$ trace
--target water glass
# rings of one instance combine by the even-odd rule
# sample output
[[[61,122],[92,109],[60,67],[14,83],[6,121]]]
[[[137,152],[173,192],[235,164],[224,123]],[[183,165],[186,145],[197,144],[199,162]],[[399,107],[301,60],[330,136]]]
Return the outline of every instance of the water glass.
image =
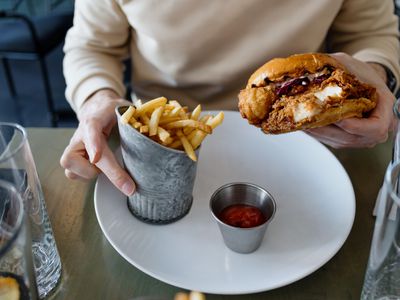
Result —
[[[25,215],[22,198],[13,185],[5,181],[0,180],[0,299],[38,299],[32,256],[31,239],[28,225]]]
[[[46,207],[41,187],[29,145],[25,129],[17,124],[0,122],[0,180],[4,180],[13,184],[21,195],[24,202],[24,206],[27,213],[31,231],[33,258],[36,276],[38,290],[40,298],[47,296],[50,292],[54,290],[61,278],[61,264],[59,254],[56,245]]]
[[[397,99],[393,107],[393,111],[395,118],[395,123],[393,135],[393,143],[392,158],[392,162],[396,162],[400,160],[400,98],[398,99]]]
[[[377,213],[370,253],[361,299],[376,299],[389,300],[400,299],[400,203],[398,182],[400,177],[400,161],[397,160],[388,166],[385,176],[383,185],[379,196],[378,203]]]

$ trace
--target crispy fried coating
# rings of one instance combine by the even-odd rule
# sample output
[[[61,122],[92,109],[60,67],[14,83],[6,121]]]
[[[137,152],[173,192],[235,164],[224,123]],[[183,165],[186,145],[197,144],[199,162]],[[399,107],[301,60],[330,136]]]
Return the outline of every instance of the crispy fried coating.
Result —
[[[261,126],[261,121],[265,119],[271,111],[272,105],[276,100],[276,96],[273,90],[269,87],[261,87],[259,88],[253,88],[241,90],[239,94],[239,109],[241,114],[243,118],[247,118],[249,123],[257,126]]]

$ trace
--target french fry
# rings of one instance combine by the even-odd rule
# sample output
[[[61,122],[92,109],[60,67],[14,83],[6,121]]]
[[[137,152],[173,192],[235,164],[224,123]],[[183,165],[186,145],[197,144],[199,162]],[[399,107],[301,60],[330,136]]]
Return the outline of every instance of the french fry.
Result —
[[[208,120],[209,119],[213,116],[210,115],[205,115],[201,117],[199,121],[203,123],[206,123]]]
[[[135,112],[135,107],[131,106],[129,106],[129,107],[124,113],[121,117],[121,122],[124,124],[128,124],[130,120],[133,116]]]
[[[178,116],[174,117],[167,116],[167,117],[162,116],[162,117],[160,118],[159,125],[163,125],[176,121],[180,120],[180,118]]]
[[[190,119],[194,120],[198,120],[201,113],[201,105],[199,105],[201,104],[197,105],[195,109],[192,111]]]
[[[212,132],[212,128],[210,126],[198,121],[188,119],[186,120],[181,120],[172,122],[165,125],[165,128],[168,129],[173,129],[177,128],[190,127],[199,129],[209,134],[213,133]]]
[[[129,125],[130,123],[133,127],[133,124],[136,124],[134,123],[138,121],[132,116],[129,120]]]
[[[169,104],[177,108],[181,108],[182,107],[178,101],[176,100],[171,100],[170,99]]]
[[[180,140],[186,153],[193,161],[197,161],[197,157],[192,146],[185,136],[184,135],[181,130],[177,130],[177,132],[176,133]]]
[[[183,108],[181,108],[178,115],[179,115],[179,116],[182,120],[189,119],[188,115],[187,114]]]
[[[201,112],[201,106],[200,104],[196,106],[196,107],[191,114],[190,119],[194,120],[198,120],[200,116]],[[187,136],[192,132],[194,131],[194,128],[187,127],[183,129],[183,133]],[[204,123],[205,123],[206,120],[199,120]]]
[[[189,294],[184,292],[179,292],[175,294],[174,299],[175,300],[206,300],[205,296],[203,293],[195,291],[191,291]]]
[[[222,111],[215,116],[207,115],[201,116],[201,105],[197,105],[194,110],[190,113],[187,106],[182,106],[178,101],[174,100],[169,101],[164,97],[160,97],[142,104],[140,100],[135,102],[135,106],[130,106],[122,116],[122,123],[129,125],[156,142],[170,148],[184,151],[193,161],[197,161],[197,157],[195,151],[200,145],[206,136],[211,133],[216,127],[222,123],[224,116]]]
[[[197,149],[200,145],[206,136],[207,135],[204,131],[198,130],[196,130],[190,140],[191,146],[192,144],[193,149]]]
[[[174,300],[190,300],[189,295],[187,293],[181,292],[178,292],[176,295],[175,293]]]
[[[206,124],[212,127],[212,129],[214,129],[222,123],[224,119],[224,114],[223,112],[219,112],[215,117],[213,117],[206,122]]]
[[[169,103],[175,107],[171,112],[171,116],[178,116],[182,119],[188,119],[188,117],[186,114],[188,110],[188,106],[182,107],[178,101],[174,100],[170,100]]]
[[[181,109],[181,107],[176,107],[170,112],[170,116],[173,117],[179,116]]]
[[[165,106],[165,107],[164,111],[168,112],[174,109],[175,107],[175,106],[169,103],[168,102]]]
[[[157,133],[159,138],[162,142],[166,142],[169,137],[170,139],[170,133],[166,130],[161,127],[158,127],[157,129]]]
[[[185,127],[183,130],[184,135],[187,136],[192,132],[196,129],[195,128],[189,127]]]
[[[150,121],[150,119],[146,114],[142,114],[144,115],[139,116],[139,118],[142,122],[143,124],[148,125],[149,125]]]
[[[143,124],[140,122],[136,122],[138,121],[134,122],[133,127],[136,129],[140,128]]]
[[[161,141],[161,143],[162,145],[170,147],[170,144],[174,142],[174,139],[171,137],[169,137],[164,140],[166,141]]]
[[[198,131],[203,132],[197,129],[194,129],[192,132],[187,135],[186,135],[188,140],[191,141],[196,134],[197,132]]]
[[[163,106],[167,103],[168,99],[164,97],[161,97],[154,99],[147,102],[138,107],[137,108],[134,116],[140,116],[144,114],[144,113],[148,111],[152,111],[158,107]]]
[[[169,147],[172,148],[177,149],[181,147],[182,145],[182,143],[180,139],[173,141],[170,145],[169,143]]]
[[[139,129],[140,133],[148,133],[149,131],[149,126],[147,125],[142,125]]]
[[[189,295],[189,300],[206,300],[205,295],[203,293],[195,291],[191,291]]]
[[[164,106],[159,106],[152,112],[151,117],[149,123],[149,136],[152,136],[157,134],[159,121],[164,109]]]
[[[206,135],[205,132],[199,131],[195,132],[190,138],[190,142],[193,148],[196,149],[198,148],[204,139]],[[214,117],[209,116],[208,121],[207,119],[206,125],[207,125],[214,129],[215,128],[223,122],[224,116],[223,112],[220,112]]]

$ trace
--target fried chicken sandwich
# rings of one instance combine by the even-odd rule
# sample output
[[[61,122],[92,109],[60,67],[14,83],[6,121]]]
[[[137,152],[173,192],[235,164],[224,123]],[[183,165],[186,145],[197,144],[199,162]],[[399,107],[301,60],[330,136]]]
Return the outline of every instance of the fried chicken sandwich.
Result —
[[[377,99],[376,89],[372,86],[361,82],[333,57],[323,53],[308,53],[294,55],[284,58],[273,59],[262,66],[252,74],[245,89],[241,90],[239,94],[239,109],[242,117],[247,119],[250,124],[260,127],[266,133],[276,134],[324,126],[349,117],[362,117],[368,112],[375,108]]]

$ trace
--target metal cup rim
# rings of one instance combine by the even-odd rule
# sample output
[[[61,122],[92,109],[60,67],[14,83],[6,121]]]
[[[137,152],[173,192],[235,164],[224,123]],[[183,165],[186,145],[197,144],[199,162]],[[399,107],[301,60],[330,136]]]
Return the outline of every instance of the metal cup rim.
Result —
[[[174,149],[163,145],[156,142],[145,135],[141,133],[131,126],[129,126],[131,131],[132,129],[133,131],[131,132],[135,132],[135,135],[139,135],[151,142],[153,144],[157,146],[155,147],[159,147],[165,150],[173,152],[179,154],[185,154],[187,153],[183,150]],[[120,105],[115,108],[115,109],[118,119],[122,118],[121,117],[121,113],[119,111],[119,109],[124,107],[128,107],[128,105]],[[200,146],[194,151],[198,151],[199,150],[201,146]],[[132,106],[134,106],[133,103]]]
[[[218,223],[233,229],[238,230],[245,231],[249,231],[260,228],[269,224],[273,219],[275,215],[276,211],[276,202],[273,196],[264,188],[260,186],[253,183],[245,182],[232,182],[223,185],[220,187],[214,192],[210,198],[209,204],[209,208],[213,217]],[[263,223],[257,226],[246,228],[236,227],[223,222],[216,216],[212,208],[212,201],[217,194],[222,190],[233,185],[237,185],[250,186],[254,188],[258,189],[266,193],[269,197],[273,205],[273,210],[271,216]]]

